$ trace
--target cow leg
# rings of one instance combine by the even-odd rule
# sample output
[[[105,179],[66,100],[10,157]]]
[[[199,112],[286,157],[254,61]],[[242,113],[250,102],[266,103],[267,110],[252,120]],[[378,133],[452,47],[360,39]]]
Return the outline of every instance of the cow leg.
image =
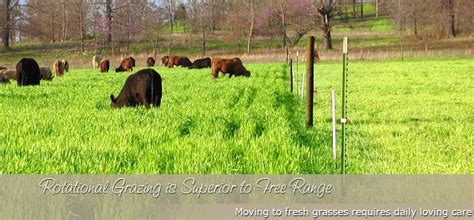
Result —
[[[155,96],[154,105],[156,107],[160,107],[161,103],[161,97],[157,95]]]
[[[146,101],[146,97],[143,97],[140,93],[136,93],[136,96],[138,104],[141,105],[146,106],[144,107],[149,108],[150,106],[150,104]]]
[[[214,79],[218,78],[219,72],[219,70],[217,68],[213,67],[211,71],[211,73]]]

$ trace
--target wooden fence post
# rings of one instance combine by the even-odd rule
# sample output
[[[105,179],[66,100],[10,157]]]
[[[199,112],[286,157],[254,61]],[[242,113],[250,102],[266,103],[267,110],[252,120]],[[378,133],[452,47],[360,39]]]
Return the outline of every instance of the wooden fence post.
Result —
[[[315,37],[311,36],[309,39],[307,51],[307,58],[306,91],[306,127],[309,128],[313,127],[313,116],[314,94],[314,54]]]

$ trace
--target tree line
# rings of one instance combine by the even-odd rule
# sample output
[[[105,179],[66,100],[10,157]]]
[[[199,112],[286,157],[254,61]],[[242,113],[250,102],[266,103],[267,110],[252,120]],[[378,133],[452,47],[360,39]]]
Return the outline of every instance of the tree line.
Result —
[[[160,0],[48,0],[2,0],[0,4],[2,17],[0,21],[3,48],[9,50],[11,42],[81,42],[81,52],[92,46],[99,52],[106,48],[119,48],[125,45],[129,49],[131,42],[150,41],[157,48],[164,38],[170,38],[175,34],[188,34],[199,38],[205,55],[208,36],[218,33],[246,48],[247,54],[251,52],[253,40],[258,36],[269,36],[279,38],[282,47],[292,47],[309,33],[318,33],[323,40],[325,49],[332,49],[332,31],[335,24],[349,20],[367,17],[364,13],[364,5],[371,4],[375,6],[375,17],[388,15],[399,31],[412,32],[415,36],[422,31],[428,31],[454,37],[461,31],[472,32],[473,27],[474,1],[468,0]]]

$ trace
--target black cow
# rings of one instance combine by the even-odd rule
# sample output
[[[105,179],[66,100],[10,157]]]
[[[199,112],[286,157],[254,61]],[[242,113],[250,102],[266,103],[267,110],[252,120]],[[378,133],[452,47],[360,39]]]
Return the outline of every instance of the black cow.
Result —
[[[129,76],[124,85],[118,97],[116,99],[112,94],[110,97],[112,102],[111,105],[112,108],[120,108],[126,106],[136,106],[143,105],[149,108],[152,103],[155,107],[159,107],[161,103],[162,93],[162,83],[161,76],[155,70],[151,69],[145,69],[140,71]]]
[[[211,66],[211,60],[208,56],[207,58],[198,59],[193,62],[193,64],[188,68],[191,69],[197,69],[210,68]]]
[[[40,85],[40,81],[42,77],[38,63],[33,59],[29,58],[22,58],[18,63],[16,67],[16,73],[17,85],[19,86]]]

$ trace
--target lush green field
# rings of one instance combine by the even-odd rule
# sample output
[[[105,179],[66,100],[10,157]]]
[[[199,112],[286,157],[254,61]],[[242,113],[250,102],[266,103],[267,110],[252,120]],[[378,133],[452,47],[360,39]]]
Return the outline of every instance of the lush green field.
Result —
[[[287,67],[281,64],[247,64],[253,74],[251,78],[240,78],[211,80],[209,70],[166,69],[157,67],[163,78],[164,94],[161,108],[153,109],[138,108],[110,109],[110,93],[118,94],[128,74],[114,74],[102,75],[91,70],[74,70],[63,78],[57,78],[38,87],[18,88],[15,83],[0,86],[0,173],[210,173],[214,174],[223,173],[339,173],[339,163],[332,160],[330,128],[330,88],[340,89],[341,63],[323,63],[317,65],[316,127],[310,130],[304,128],[304,103],[295,95],[289,94]],[[474,147],[474,81],[472,73],[474,61],[466,59],[369,62],[354,62],[350,64],[350,124],[348,130],[348,173],[474,173],[472,159]]]

